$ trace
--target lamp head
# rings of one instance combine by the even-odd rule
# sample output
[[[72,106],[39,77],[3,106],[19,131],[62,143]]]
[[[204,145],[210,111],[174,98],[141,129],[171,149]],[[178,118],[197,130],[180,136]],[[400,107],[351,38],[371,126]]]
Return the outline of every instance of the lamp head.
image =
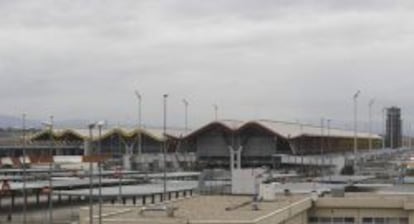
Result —
[[[92,123],[88,124],[88,128],[91,129],[95,128],[97,124],[95,121],[94,123]]]
[[[138,99],[142,99],[140,98],[142,97],[138,90],[135,90],[135,94]]]
[[[361,91],[359,90],[354,94],[353,98],[355,99],[360,95]]]
[[[105,121],[101,120],[102,121],[98,121],[96,124],[99,128],[103,127],[106,123]]]

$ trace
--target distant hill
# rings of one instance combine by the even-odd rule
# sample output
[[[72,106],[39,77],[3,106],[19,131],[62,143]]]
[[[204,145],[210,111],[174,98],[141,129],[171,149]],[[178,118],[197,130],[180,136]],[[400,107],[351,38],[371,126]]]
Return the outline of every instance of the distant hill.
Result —
[[[22,126],[22,118],[20,118],[12,116],[4,115],[0,115],[0,128],[13,128],[20,129]],[[40,122],[36,120],[26,120],[26,127],[29,128],[37,128],[40,126]]]

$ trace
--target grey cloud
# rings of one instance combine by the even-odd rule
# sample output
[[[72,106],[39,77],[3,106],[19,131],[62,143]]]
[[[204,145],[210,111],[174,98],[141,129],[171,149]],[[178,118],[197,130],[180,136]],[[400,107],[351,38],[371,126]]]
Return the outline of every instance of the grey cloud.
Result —
[[[144,95],[144,116],[147,123],[160,124],[163,93],[170,92],[169,107],[171,124],[182,125],[182,98],[187,98],[192,102],[190,107],[192,124],[200,124],[213,118],[212,104],[217,103],[220,107],[220,117],[243,119],[268,118],[282,120],[304,119],[317,121],[322,116],[345,122],[350,120],[351,96],[356,89],[361,89],[361,115],[366,113],[366,102],[372,97],[378,98],[377,108],[393,104],[401,105],[404,109],[406,118],[411,118],[412,104],[409,96],[413,60],[414,8],[410,1],[328,1],[285,0],[275,1],[115,1],[7,1],[0,3],[0,75],[2,80],[0,84],[1,104],[5,105],[1,111],[6,114],[20,114],[22,110],[37,118],[55,114],[58,119],[85,119],[106,118],[116,122],[135,122],[136,106],[133,90],[138,88]]]

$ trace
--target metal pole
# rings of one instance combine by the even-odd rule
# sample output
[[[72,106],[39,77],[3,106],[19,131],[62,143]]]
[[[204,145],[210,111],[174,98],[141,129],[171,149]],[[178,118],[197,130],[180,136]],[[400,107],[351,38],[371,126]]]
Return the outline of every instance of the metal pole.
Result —
[[[166,162],[167,140],[166,135],[167,117],[167,102],[168,94],[164,94],[163,97],[164,108],[163,119],[163,134],[164,138],[163,151],[163,178],[164,176],[163,185],[163,199],[165,202],[167,194],[166,193],[167,189],[166,182]]]
[[[53,129],[54,123],[53,118],[54,118],[52,114],[50,117],[50,137],[51,143],[50,152],[51,160],[49,164],[49,218],[48,222],[49,224],[53,224],[53,193],[52,195],[53,188],[52,179],[53,177],[52,173],[53,165],[53,146],[54,146]]]
[[[138,100],[138,130],[139,128],[138,135],[138,154],[140,158],[142,154],[142,119],[142,96],[137,89],[135,92],[135,94]]]
[[[92,224],[93,224],[93,164],[91,160],[89,163],[89,223]],[[95,126],[95,124],[91,124],[88,126],[89,130],[89,149],[88,156],[90,156],[93,154],[92,151],[93,137],[93,133],[92,131]]]
[[[372,150],[372,107],[375,101],[375,99],[371,99],[369,102],[369,152],[373,151]]]
[[[390,148],[393,149],[394,147],[394,129],[393,125],[394,115],[393,109],[392,108],[388,110],[389,118],[388,117],[390,124]]]
[[[302,140],[304,136],[303,135],[303,127],[302,123],[298,123],[300,124],[300,134],[301,136],[299,138],[299,148],[301,155],[301,170],[302,168],[301,172],[304,173],[305,169],[304,168],[304,152],[303,154],[304,149],[302,147]]]
[[[217,122],[218,118],[218,106],[219,105],[215,104],[213,106],[215,114],[215,119]]]
[[[331,120],[329,119],[327,119],[327,147],[328,151],[332,151],[330,143],[331,142],[330,137],[330,124]],[[331,152],[330,159],[330,167],[334,166],[333,165],[333,160],[332,156],[333,152]],[[329,170],[329,179],[331,183],[331,178],[332,174],[331,170]]]
[[[118,198],[119,204],[122,204],[122,172],[123,168],[122,170],[122,164],[118,169],[118,173],[117,173],[119,181],[118,188]]]
[[[384,107],[382,110],[382,126],[383,124],[382,129],[383,134],[382,143],[382,149],[384,150],[386,146],[385,146],[386,130],[385,116],[385,112],[386,108]]]
[[[408,136],[409,140],[408,138],[409,149],[413,148],[412,147],[412,143],[411,130],[411,123],[409,123],[408,126]]]
[[[187,100],[185,99],[183,99],[183,101],[185,108],[185,131],[186,135],[188,131],[188,108],[189,104]]]
[[[23,205],[23,224],[26,224],[27,222],[27,218],[26,214],[27,210],[27,200],[26,181],[27,176],[26,167],[26,158],[27,154],[26,149],[26,115],[24,112],[22,115],[22,126],[23,144],[23,186],[23,196],[24,200]]]
[[[354,94],[353,98],[354,106],[354,159],[353,163],[354,173],[355,176],[357,166],[358,148],[358,137],[357,132],[358,128],[357,113],[357,99],[360,93],[360,90],[359,90]]]
[[[324,118],[321,118],[321,129],[320,144],[321,144],[320,146],[320,150],[321,166],[321,176],[325,175],[324,174]]]
[[[98,216],[99,224],[102,224],[102,206],[103,202],[102,197],[102,160],[101,162],[102,154],[101,156],[102,150],[102,143],[101,145],[102,137],[102,129],[103,125],[101,121],[98,125],[99,144],[98,145],[98,185],[98,193],[99,197]]]

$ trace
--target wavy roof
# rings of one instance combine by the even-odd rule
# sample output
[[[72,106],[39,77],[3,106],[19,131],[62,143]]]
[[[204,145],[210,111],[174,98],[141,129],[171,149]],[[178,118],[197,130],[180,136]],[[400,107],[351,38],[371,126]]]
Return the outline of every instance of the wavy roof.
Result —
[[[230,131],[238,132],[242,130],[252,126],[259,127],[267,131],[279,136],[286,138],[295,138],[303,136],[316,137],[322,136],[321,128],[320,126],[303,124],[295,122],[274,121],[270,120],[256,120],[245,122],[234,120],[220,120],[218,121],[214,121],[205,125],[200,128],[195,130],[187,135],[186,137],[190,137],[196,135],[206,129],[212,126],[216,125],[221,126],[225,128]],[[354,133],[353,131],[334,128],[329,128],[329,137],[350,138],[354,138]],[[364,132],[358,132],[358,137],[363,138],[368,138],[381,139],[381,136],[375,134],[371,134]],[[325,126],[323,135],[324,137],[328,136],[328,131]]]
[[[130,138],[140,133],[157,141],[163,141],[166,139],[163,133],[163,129],[141,129],[135,128],[137,129],[125,128],[112,128],[110,129],[102,129],[101,136],[102,139],[106,138],[112,135],[117,134],[127,138]],[[90,139],[90,129],[53,129],[53,136],[56,138],[61,138],[68,134],[71,134],[76,136],[83,140]],[[184,135],[184,131],[176,130],[167,130],[166,135],[172,138],[179,138]],[[32,136],[31,139],[35,139],[40,136],[49,133],[49,130],[46,130],[39,132]],[[98,140],[99,133],[97,129],[92,129],[92,136],[93,140]]]

